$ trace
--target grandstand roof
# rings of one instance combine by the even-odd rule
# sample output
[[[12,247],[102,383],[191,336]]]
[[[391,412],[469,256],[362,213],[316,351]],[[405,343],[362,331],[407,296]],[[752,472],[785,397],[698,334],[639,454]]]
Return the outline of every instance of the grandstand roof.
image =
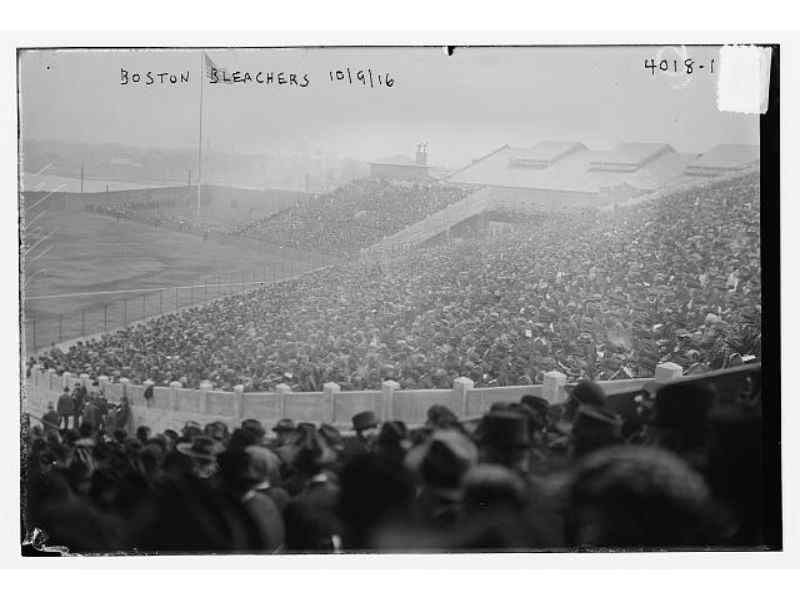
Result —
[[[525,168],[545,168],[553,164],[565,156],[572,153],[583,150],[587,150],[586,146],[579,142],[557,141],[543,141],[530,148],[515,149],[515,155],[510,158],[510,165]]]
[[[514,148],[504,145],[449,176],[448,180],[455,183],[601,194],[607,189],[627,186],[640,190],[649,191],[684,179],[686,166],[696,159],[696,154],[677,153],[669,144],[641,143],[622,144],[609,151],[595,151],[578,142],[559,142],[547,141],[528,148]]]
[[[689,165],[689,170],[710,170],[725,171],[741,169],[760,161],[760,148],[758,145],[736,144],[720,144],[712,148],[708,151],[698,156],[696,160]]]
[[[610,150],[595,152],[590,167],[597,170],[616,170],[633,171],[662,155],[675,152],[674,148],[667,144],[659,143],[623,143]]]
[[[685,178],[684,173],[687,166],[697,158],[697,154],[687,153],[669,152],[657,157],[632,173],[626,174],[625,180],[632,186],[642,190],[655,190],[662,187],[682,182]]]
[[[534,167],[528,168],[513,161],[530,152],[531,148],[514,148],[504,146],[450,176],[448,180],[456,183],[537,189],[546,189],[596,193],[597,189],[582,178],[588,166],[587,157],[592,153],[587,150],[579,150],[570,153],[544,168]]]
[[[399,154],[379,159],[370,162],[369,164],[381,165],[404,166],[424,167],[427,165],[421,165],[411,158],[404,155]]]

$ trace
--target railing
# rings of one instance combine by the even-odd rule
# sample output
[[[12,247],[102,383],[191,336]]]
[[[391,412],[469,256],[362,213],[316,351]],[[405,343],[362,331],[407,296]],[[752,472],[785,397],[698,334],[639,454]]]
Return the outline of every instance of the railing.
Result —
[[[92,297],[92,304],[75,310],[49,313],[32,304],[67,299],[71,294],[24,298],[26,309],[23,313],[22,324],[27,353],[34,353],[52,346],[111,331],[145,320],[167,314],[222,297],[293,278],[326,267],[327,263],[312,260],[310,264],[300,264],[293,261],[277,261],[253,270],[212,275],[199,282],[184,285],[167,287],[152,287],[129,290],[112,290],[93,293],[74,294],[76,298],[83,297]]]
[[[153,383],[134,384],[123,378],[113,382],[106,376],[98,377],[98,384],[110,401],[116,402],[124,395],[128,397],[133,409],[133,426],[146,425],[155,430],[180,429],[188,419],[203,423],[220,420],[235,428],[243,419],[254,418],[269,426],[283,418],[316,423],[329,423],[348,431],[353,415],[364,410],[373,410],[380,420],[402,420],[411,426],[424,424],[428,408],[435,404],[447,405],[462,421],[482,416],[496,402],[517,402],[525,394],[538,395],[554,406],[567,400],[569,386],[564,375],[555,371],[545,374],[543,385],[475,388],[473,381],[465,377],[456,378],[451,389],[419,390],[402,390],[396,381],[384,381],[380,390],[341,391],[340,386],[332,382],[324,383],[322,392],[292,392],[287,384],[278,384],[273,392],[244,393],[242,386],[236,386],[232,392],[214,390],[210,383],[201,384],[200,389],[184,389],[179,382],[172,382],[169,387],[154,387],[152,398],[144,399],[144,390]],[[735,390],[744,387],[744,380],[760,372],[760,363],[684,378],[681,367],[673,363],[664,363],[657,366],[654,378],[634,379],[598,382],[609,397],[609,404],[622,415],[635,410],[634,395],[649,381],[664,383],[680,379],[701,378],[715,381],[722,393],[729,395]],[[89,376],[85,374],[56,373],[54,369],[44,370],[35,365],[23,385],[23,411],[42,415],[49,401],[55,403],[62,390],[79,382],[90,385]]]

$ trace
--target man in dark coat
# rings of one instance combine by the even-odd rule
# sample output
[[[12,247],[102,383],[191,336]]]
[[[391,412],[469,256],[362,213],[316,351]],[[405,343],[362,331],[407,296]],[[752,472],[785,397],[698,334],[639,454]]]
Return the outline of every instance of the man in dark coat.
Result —
[[[344,444],[343,457],[345,461],[349,460],[356,456],[363,454],[369,451],[372,443],[378,431],[378,422],[375,413],[371,411],[365,411],[356,414],[352,417],[353,429],[355,432],[355,436],[351,436],[345,439]]]
[[[91,426],[93,431],[97,431],[102,421],[102,417],[100,409],[97,405],[95,399],[90,398],[83,408],[82,420],[82,424],[87,424]]]
[[[117,409],[115,415],[115,429],[127,431],[131,420],[131,410],[127,396],[122,396],[120,405]]]
[[[58,427],[63,424],[63,428],[69,428],[69,419],[71,415],[73,418],[73,426],[77,426],[77,417],[75,414],[75,408],[73,398],[70,394],[69,388],[65,387],[63,392],[59,397],[57,403],[57,413],[59,417]]]
[[[75,423],[76,428],[78,425],[78,420],[82,414],[88,393],[85,385],[76,383],[72,394],[74,407]]]
[[[45,435],[51,431],[57,431],[59,428],[61,417],[53,408],[52,403],[48,403],[47,408],[48,409],[42,420]]]

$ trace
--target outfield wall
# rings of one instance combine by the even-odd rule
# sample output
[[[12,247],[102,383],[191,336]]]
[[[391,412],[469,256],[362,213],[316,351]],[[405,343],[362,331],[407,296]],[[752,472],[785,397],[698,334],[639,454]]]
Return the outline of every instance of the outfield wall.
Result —
[[[105,376],[98,377],[99,385],[110,402],[118,402],[123,395],[128,396],[134,416],[130,429],[145,425],[158,432],[168,428],[180,430],[188,420],[206,423],[219,420],[234,428],[247,418],[255,418],[270,429],[280,418],[290,418],[297,422],[330,423],[345,431],[350,431],[352,417],[359,412],[372,409],[381,421],[401,420],[411,427],[425,424],[427,410],[435,404],[445,405],[462,420],[478,419],[496,402],[518,402],[525,393],[542,397],[553,406],[566,402],[569,386],[564,375],[555,371],[545,374],[544,383],[540,385],[476,388],[469,378],[457,377],[452,389],[402,390],[396,381],[384,381],[380,390],[344,391],[335,383],[325,383],[321,392],[292,392],[287,384],[279,384],[274,392],[244,393],[241,385],[232,392],[217,391],[207,384],[199,389],[184,389],[178,381],[167,387],[154,387],[153,398],[144,399],[145,385],[135,385],[124,378],[114,383]],[[761,364],[757,363],[685,377],[681,367],[673,363],[663,363],[656,366],[655,377],[597,382],[606,392],[608,406],[625,418],[634,418],[637,410],[636,396],[648,382],[662,383],[700,379],[713,383],[722,401],[731,401],[747,389],[751,395],[760,395]],[[57,374],[54,369],[44,370],[36,366],[22,384],[22,410],[36,417],[43,415],[49,402],[55,403],[62,390],[79,382],[91,385],[88,375]]]
[[[105,376],[98,377],[99,385],[110,402],[118,402],[124,394],[132,404],[134,418],[132,428],[145,424],[155,430],[180,429],[188,419],[204,423],[219,420],[234,428],[245,418],[254,418],[271,427],[281,418],[318,423],[330,423],[347,430],[354,414],[366,410],[373,410],[381,420],[401,420],[412,426],[425,423],[427,410],[434,404],[445,405],[464,421],[483,415],[495,402],[518,402],[522,395],[530,394],[542,397],[553,405],[563,403],[567,397],[566,377],[561,372],[546,373],[544,385],[474,388],[474,383],[466,377],[457,378],[452,389],[404,390],[394,381],[384,381],[381,390],[341,391],[336,383],[325,383],[321,392],[292,392],[288,385],[280,384],[274,392],[243,393],[241,385],[232,392],[217,391],[209,385],[196,389],[184,389],[178,381],[167,387],[154,387],[153,397],[145,400],[144,391],[148,385],[135,385],[124,378],[115,383]],[[77,381],[92,385],[88,375],[57,374],[54,369],[44,370],[35,365],[22,387],[22,408],[35,416],[43,415],[49,402],[55,403],[65,387],[72,388]],[[601,384],[609,395],[634,393],[652,379],[631,379],[605,382]],[[679,376],[680,366],[661,367],[657,375],[662,380]]]

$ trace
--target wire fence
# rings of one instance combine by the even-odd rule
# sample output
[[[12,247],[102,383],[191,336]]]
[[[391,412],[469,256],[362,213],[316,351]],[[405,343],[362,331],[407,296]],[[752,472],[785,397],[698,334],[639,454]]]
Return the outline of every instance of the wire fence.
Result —
[[[178,286],[145,288],[134,290],[112,290],[96,293],[66,294],[34,298],[25,301],[26,309],[23,313],[22,326],[28,352],[37,351],[71,340],[113,331],[133,323],[173,312],[219,298],[289,279],[330,264],[322,262],[300,263],[279,261],[251,270],[217,274],[194,283]],[[33,303],[72,297],[90,299],[91,303],[75,310],[63,312],[50,312],[39,309]]]

